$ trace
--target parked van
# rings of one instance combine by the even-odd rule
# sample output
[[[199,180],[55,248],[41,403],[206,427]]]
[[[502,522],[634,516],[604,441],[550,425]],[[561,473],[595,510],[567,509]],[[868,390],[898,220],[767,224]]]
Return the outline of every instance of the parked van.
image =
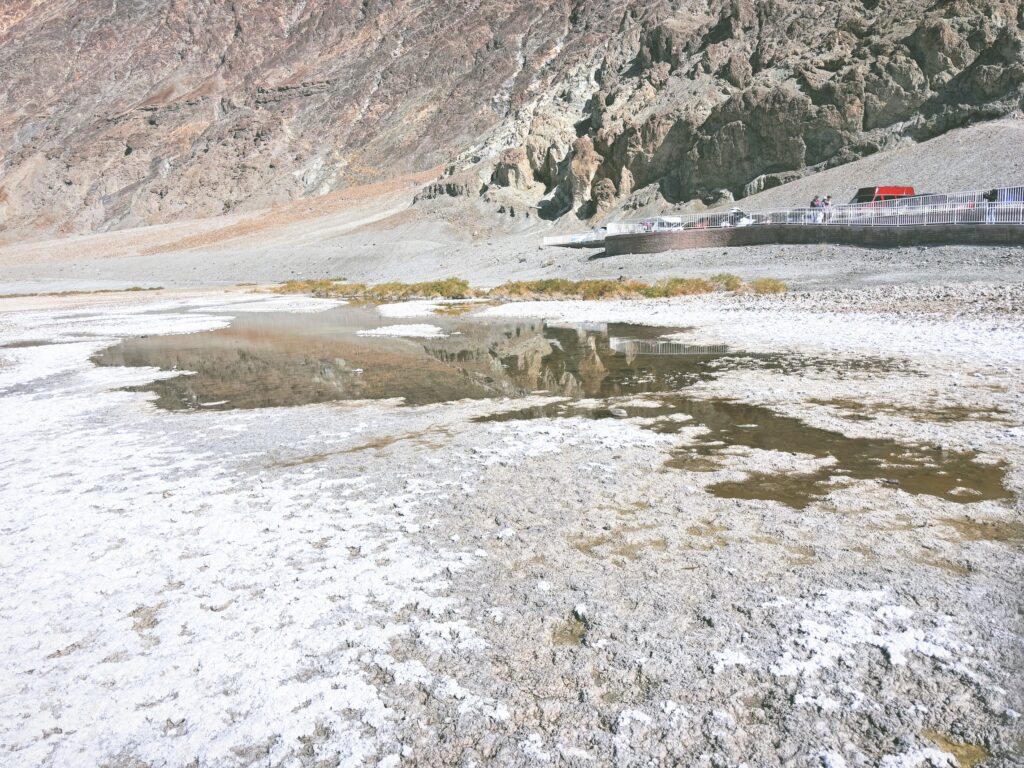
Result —
[[[875,187],[868,187],[859,189],[850,204],[871,203],[892,200],[907,197],[911,197],[915,196],[915,190],[913,187],[901,186],[879,186]]]

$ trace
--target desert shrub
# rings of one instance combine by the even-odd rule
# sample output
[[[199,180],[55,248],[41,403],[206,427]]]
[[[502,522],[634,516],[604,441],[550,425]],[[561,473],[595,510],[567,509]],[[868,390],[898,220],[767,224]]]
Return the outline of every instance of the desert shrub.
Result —
[[[737,291],[742,287],[743,281],[736,275],[728,273],[720,273],[709,278],[710,282],[718,286],[727,291]]]
[[[749,282],[748,286],[751,291],[756,294],[775,294],[787,292],[787,286],[783,281],[772,278],[757,278]]]
[[[313,280],[290,280],[274,289],[276,293],[307,293],[320,297],[348,297],[387,301],[400,300],[412,298],[439,298],[458,299],[474,297],[478,294],[467,281],[459,278],[448,278],[441,280],[417,283],[388,282],[370,286],[360,283],[346,283],[323,279]]]
[[[458,299],[470,298],[476,296],[477,292],[471,288],[467,281],[459,278],[448,278],[440,280],[414,283],[391,282],[374,285],[369,287],[363,286],[362,297],[368,299],[384,301],[393,301],[417,298],[435,298]]]
[[[520,299],[566,297],[575,295],[576,284],[572,281],[565,279],[542,279],[529,281],[516,281],[503,284],[489,291],[489,295],[499,298],[516,298]]]
[[[417,298],[463,299],[481,297],[512,300],[577,298],[587,300],[602,300],[626,298],[664,298],[704,294],[720,289],[728,291],[747,290],[757,293],[780,293],[787,289],[783,282],[769,278],[755,279],[745,286],[738,276],[723,273],[709,278],[668,278],[652,284],[630,279],[595,279],[576,281],[560,278],[508,282],[486,291],[472,288],[465,279],[453,278],[415,283],[389,282],[368,286],[361,283],[349,283],[323,279],[311,280],[291,280],[273,289],[278,293],[306,293],[321,297],[357,298],[372,301],[398,301]]]
[[[411,297],[411,285],[399,282],[388,282],[378,284],[368,287],[363,297],[370,299],[389,301],[399,300]]]
[[[364,296],[367,291],[367,285],[359,283],[335,282],[332,289],[334,296],[350,298],[358,298]]]
[[[414,284],[413,287],[419,295],[429,298],[437,297],[451,299],[462,299],[475,297],[478,292],[472,288],[466,280],[459,278],[451,277],[441,280]]]
[[[707,280],[699,278],[671,278],[662,281],[655,286],[661,296],[666,297],[672,297],[701,294],[712,292],[715,288],[713,284]]]
[[[333,295],[334,282],[326,279],[316,279],[312,280],[290,280],[273,290],[277,293],[283,294],[298,293],[307,293],[317,297],[325,297]]]
[[[587,300],[612,299],[641,295],[640,291],[647,286],[637,281],[591,280],[584,280],[576,284],[574,293],[576,297]]]

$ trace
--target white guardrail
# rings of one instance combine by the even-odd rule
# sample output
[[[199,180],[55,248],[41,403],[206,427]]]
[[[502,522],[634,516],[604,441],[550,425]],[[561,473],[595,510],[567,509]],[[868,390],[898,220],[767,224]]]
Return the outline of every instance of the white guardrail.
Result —
[[[1024,186],[992,190],[949,194],[924,195],[867,203],[839,205],[828,208],[794,208],[766,211],[744,211],[737,207],[723,212],[654,217],[636,221],[612,222],[605,227],[582,234],[544,238],[543,245],[584,246],[590,243],[600,244],[607,236],[768,225],[865,226],[909,226],[963,224],[1024,224]]]

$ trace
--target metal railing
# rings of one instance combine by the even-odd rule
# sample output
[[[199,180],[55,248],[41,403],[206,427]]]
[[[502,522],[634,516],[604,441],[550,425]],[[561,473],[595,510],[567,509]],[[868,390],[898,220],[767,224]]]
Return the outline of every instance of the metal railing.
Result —
[[[607,233],[600,231],[592,231],[587,233],[571,235],[545,237],[543,240],[543,245],[562,245],[566,246],[577,245],[583,245],[593,242],[601,243],[604,239]]]
[[[601,229],[582,234],[544,238],[544,245],[600,245],[608,235],[641,234],[769,225],[862,226],[908,226],[966,224],[1003,224],[1024,225],[1024,187],[1011,187],[992,190],[915,196],[865,203],[838,205],[827,208],[801,207],[767,211],[746,211],[736,208],[723,212],[654,217],[638,221],[613,222]]]
[[[729,350],[728,345],[697,345],[671,341],[634,339],[611,337],[609,341],[609,345],[613,352],[631,357],[639,355],[689,355],[698,356],[721,355],[727,354]]]
[[[922,226],[930,224],[1024,224],[1024,203],[971,203],[945,203],[941,205],[897,206],[869,207],[869,204],[854,206],[838,206],[834,208],[797,208],[788,210],[746,214],[743,221],[723,226],[750,226],[760,224],[814,224],[820,226]],[[636,231],[649,231],[642,227]]]
[[[931,206],[981,204],[988,203],[1024,203],[1024,187],[1008,187],[983,190],[949,193],[930,193],[920,194],[910,197],[898,197],[887,200],[864,203],[849,204],[837,207],[870,206],[876,208],[897,208]]]

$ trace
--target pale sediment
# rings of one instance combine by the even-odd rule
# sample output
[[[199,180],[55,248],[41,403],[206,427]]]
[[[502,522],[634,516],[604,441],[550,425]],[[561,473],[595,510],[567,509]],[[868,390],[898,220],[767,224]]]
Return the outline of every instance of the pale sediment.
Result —
[[[180,374],[148,368],[94,367],[88,357],[122,337],[218,329],[241,309],[317,309],[306,299],[144,300],[0,314],[0,342],[60,341],[57,345],[0,348],[4,532],[1,610],[7,670],[0,737],[11,765],[187,763],[254,765],[310,761],[502,764],[731,764],[924,765],[966,745],[995,765],[1015,764],[1020,728],[1022,530],[1019,494],[1024,486],[1024,365],[1019,314],[985,310],[955,289],[970,318],[911,313],[898,296],[875,295],[865,313],[854,297],[829,309],[826,298],[691,299],[656,302],[519,304],[479,310],[486,315],[529,313],[570,321],[636,320],[679,327],[737,345],[814,352],[815,366],[731,366],[691,385],[687,397],[754,403],[848,437],[940,445],[1006,464],[1005,484],[1017,497],[964,503],[863,478],[839,478],[802,510],[772,501],[716,497],[710,486],[760,473],[810,473],[828,459],[737,443],[703,455],[703,466],[669,468],[666,463],[699,445],[705,429],[682,418],[668,431],[636,413],[659,403],[651,394],[580,404],[623,409],[625,418],[549,418],[483,423],[478,418],[553,399],[479,399],[403,408],[390,401],[171,414],[124,388]],[[891,362],[861,365],[869,354]]]

